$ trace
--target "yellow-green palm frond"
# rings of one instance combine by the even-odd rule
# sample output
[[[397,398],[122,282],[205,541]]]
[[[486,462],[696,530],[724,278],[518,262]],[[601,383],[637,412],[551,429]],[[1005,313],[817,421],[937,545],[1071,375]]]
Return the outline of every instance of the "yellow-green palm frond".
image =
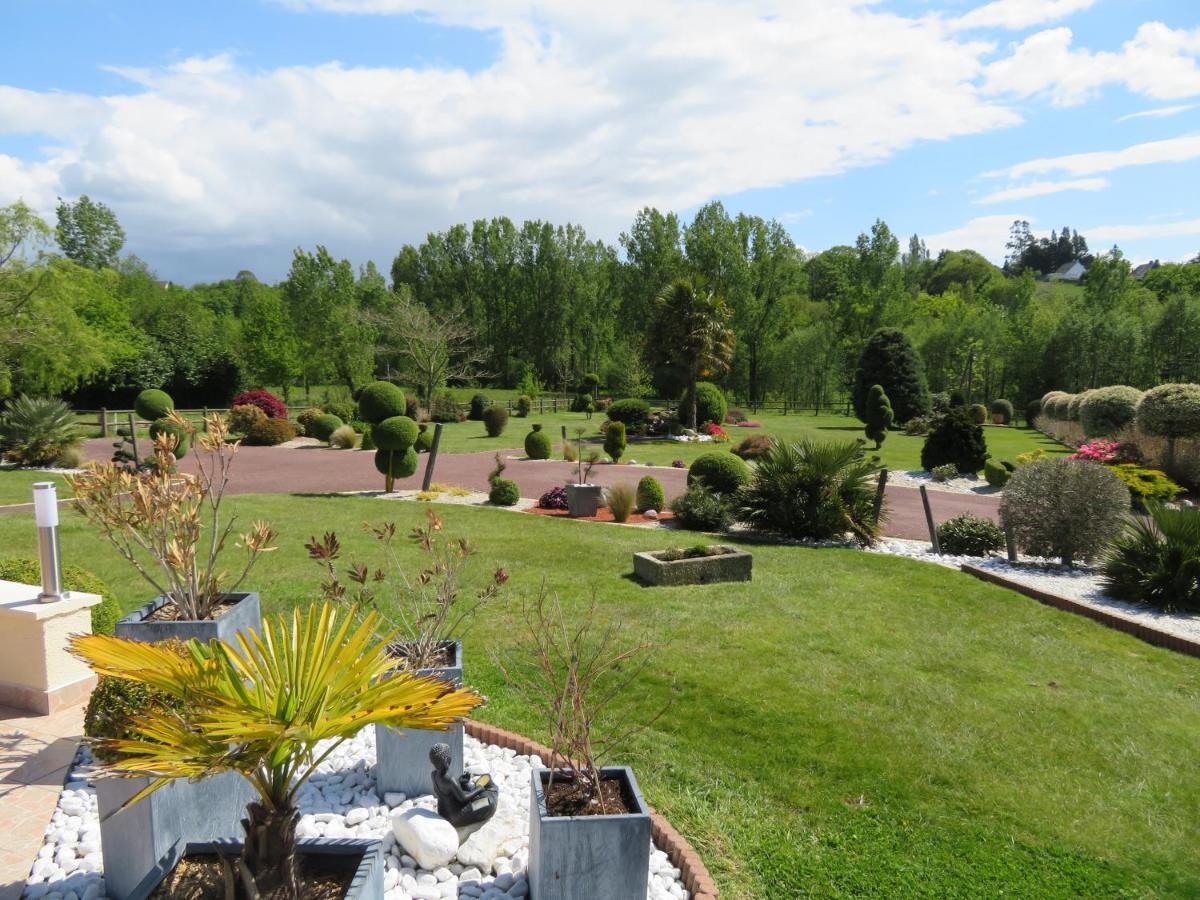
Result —
[[[212,653],[205,653],[197,642],[148,643],[110,636],[90,635],[74,635],[69,642],[71,652],[90,665],[97,674],[111,676],[145,684],[176,697],[186,698],[192,693],[210,684],[217,675]]]

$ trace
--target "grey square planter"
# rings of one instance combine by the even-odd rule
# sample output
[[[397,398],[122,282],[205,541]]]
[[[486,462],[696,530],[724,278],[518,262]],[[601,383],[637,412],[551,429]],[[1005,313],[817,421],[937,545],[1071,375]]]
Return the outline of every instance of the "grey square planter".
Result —
[[[601,503],[603,487],[599,485],[587,484],[567,484],[566,489],[568,501],[568,512],[570,517],[589,517],[596,516]]]
[[[548,816],[543,788],[550,774],[548,769],[533,769],[531,780],[530,834],[528,870],[531,900],[624,900],[646,897],[651,836],[649,811],[641,795],[632,770],[627,767],[603,767],[601,773],[603,779],[620,779],[627,806],[637,811],[625,814],[570,817]]]
[[[300,856],[343,856],[357,859],[357,868],[352,881],[343,896],[347,900],[384,900],[383,875],[385,865],[381,842],[361,839],[318,839],[300,839],[297,844]],[[185,855],[214,853],[218,848],[227,855],[241,854],[243,845],[241,840],[221,840],[217,841],[199,841],[175,844],[160,860],[159,871],[139,885],[137,892],[129,896],[129,900],[145,900]],[[105,884],[109,883],[106,869]]]
[[[156,611],[168,603],[167,597],[158,597],[118,621],[115,626],[115,633],[117,637],[146,642],[195,639],[206,642],[215,638],[231,642],[236,634],[259,629],[261,622],[261,606],[258,592],[239,592],[230,596],[239,598],[238,604],[214,620],[193,620],[155,621],[148,618]]]
[[[746,551],[734,550],[733,552],[712,556],[689,558],[669,561],[658,558],[660,551],[634,553],[634,574],[648,584],[659,586],[684,585],[736,581],[750,581],[752,577],[752,555]]]
[[[452,759],[449,776],[456,779],[463,771],[463,758],[464,727],[461,723],[443,731],[416,729],[400,730],[376,724],[377,776],[377,789],[381,794],[391,792],[403,793],[411,797],[432,792],[432,765],[429,759],[429,751],[436,743],[446,743],[450,746]],[[417,670],[419,675],[431,675],[456,686],[461,686],[463,681],[462,644],[458,640],[445,642],[451,651],[451,664],[444,667]]]

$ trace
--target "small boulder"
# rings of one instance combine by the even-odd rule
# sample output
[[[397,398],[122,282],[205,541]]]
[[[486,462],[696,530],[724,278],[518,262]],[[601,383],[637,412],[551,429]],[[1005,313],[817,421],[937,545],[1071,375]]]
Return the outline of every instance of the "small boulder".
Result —
[[[392,818],[392,828],[396,839],[405,852],[415,860],[422,869],[433,870],[446,865],[454,858],[458,847],[458,836],[454,826],[431,810],[420,808],[411,808],[394,814]]]

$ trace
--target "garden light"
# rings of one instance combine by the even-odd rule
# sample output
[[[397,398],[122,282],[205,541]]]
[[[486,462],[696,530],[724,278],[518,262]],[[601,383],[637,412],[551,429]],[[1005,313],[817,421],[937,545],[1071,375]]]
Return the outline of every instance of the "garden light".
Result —
[[[64,598],[62,583],[61,562],[57,534],[57,529],[59,520],[56,487],[55,482],[40,482],[33,485],[35,520],[38,529],[42,590],[38,598],[39,602],[46,603],[55,602]]]

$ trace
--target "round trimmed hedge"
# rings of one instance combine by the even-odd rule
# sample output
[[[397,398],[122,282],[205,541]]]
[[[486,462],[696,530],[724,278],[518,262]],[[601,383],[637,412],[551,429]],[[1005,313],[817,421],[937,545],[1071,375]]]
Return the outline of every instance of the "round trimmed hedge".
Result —
[[[1129,386],[1115,385],[1087,391],[1080,405],[1080,421],[1087,438],[1108,436],[1114,434],[1134,421],[1138,405],[1143,395],[1142,391]]]
[[[525,453],[530,459],[539,460],[549,459],[552,453],[553,445],[550,435],[542,430],[541,424],[534,424],[531,431],[525,436],[524,445]]]
[[[1057,409],[1057,402],[1061,397],[1066,396],[1064,392],[1060,391],[1049,391],[1041,399],[1041,406],[1042,414],[1049,419],[1058,420]]]
[[[173,454],[177,460],[185,457],[189,449],[191,436],[188,430],[166,419],[161,419],[149,425],[149,435],[152,441],[160,434],[166,434],[174,436],[177,442]]]
[[[343,420],[337,416],[329,413],[324,413],[310,420],[308,430],[310,435],[324,441],[328,442],[333,433],[344,424]]]
[[[1200,436],[1200,384],[1164,384],[1147,391],[1140,400],[1136,410],[1136,422],[1138,427],[1148,434],[1171,438]]]
[[[413,446],[417,439],[419,432],[417,424],[409,417],[402,415],[397,415],[388,418],[372,426],[371,430],[374,443],[377,449],[384,451],[403,451]]]
[[[1014,413],[1014,408],[1012,402],[1006,399],[996,399],[989,405],[989,410],[993,416],[999,415],[1001,418],[1001,423],[1005,425],[1011,424]]]
[[[405,415],[407,410],[407,402],[403,391],[393,383],[384,381],[375,381],[363,388],[359,395],[358,402],[359,415],[365,421],[371,424],[375,424],[392,417]]]
[[[750,469],[744,461],[730,452],[721,451],[704,454],[697,458],[689,467],[687,481],[689,485],[699,481],[712,491],[722,494],[732,493],[749,482],[751,475]]]
[[[514,481],[504,478],[497,478],[492,481],[489,491],[489,500],[492,504],[500,506],[514,506],[520,499],[519,487]]]
[[[377,449],[374,458],[374,463],[378,472],[386,476],[390,475],[394,478],[405,478],[414,474],[418,467],[418,456],[415,448],[410,446],[404,451],[392,451]]]
[[[72,564],[66,563],[62,565],[63,586],[68,590],[99,595],[102,599],[98,605],[92,607],[90,611],[92,634],[113,635],[115,623],[121,618],[120,606],[110,593],[105,583],[95,575]],[[40,563],[33,558],[21,557],[0,559],[0,580],[35,585],[41,583]]]
[[[649,419],[651,410],[650,404],[646,401],[639,398],[625,398],[611,404],[606,412],[609,420],[623,423],[629,431],[636,431],[645,426]]]
[[[639,513],[652,509],[658,511],[664,510],[665,504],[665,493],[661,483],[653,476],[648,475],[641,478],[637,486],[636,498],[637,498],[636,508]]]
[[[971,420],[977,424],[982,425],[987,421],[987,408],[980,404],[972,404],[968,409]]]
[[[696,421],[697,427],[707,422],[713,422],[719,425],[724,423],[727,410],[727,402],[723,392],[717,385],[707,382],[698,382],[696,386]],[[690,414],[691,397],[686,392],[681,401],[680,414],[681,421],[686,421]]]
[[[174,401],[165,391],[154,389],[147,389],[138,394],[134,402],[134,410],[140,418],[152,422],[165,417],[168,413],[174,409]]]
[[[1067,420],[1074,422],[1080,421],[1080,411],[1086,392],[1083,394],[1072,395],[1067,405]]]

